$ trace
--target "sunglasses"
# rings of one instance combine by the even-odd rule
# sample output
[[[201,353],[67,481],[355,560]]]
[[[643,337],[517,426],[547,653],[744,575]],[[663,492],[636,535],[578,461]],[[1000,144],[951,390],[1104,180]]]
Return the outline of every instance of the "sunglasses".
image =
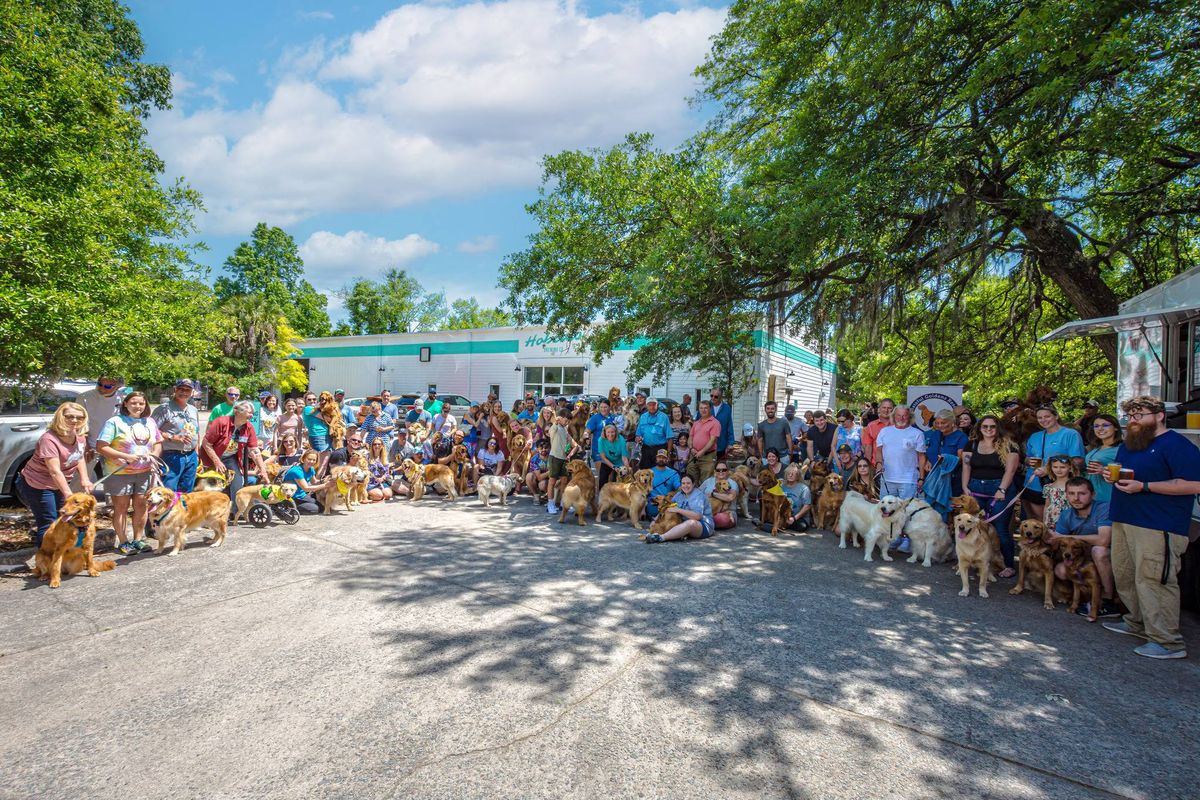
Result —
[[[227,397],[234,398],[239,398],[240,394],[239,393],[227,392]]]
[[[1069,464],[1071,461],[1070,456],[1056,455],[1048,459],[1050,463],[1060,463]]]
[[[86,417],[79,415],[65,415],[63,417],[66,421],[77,422],[82,422]]]
[[[728,468],[720,468],[720,467],[715,469],[716,472],[729,472]]]

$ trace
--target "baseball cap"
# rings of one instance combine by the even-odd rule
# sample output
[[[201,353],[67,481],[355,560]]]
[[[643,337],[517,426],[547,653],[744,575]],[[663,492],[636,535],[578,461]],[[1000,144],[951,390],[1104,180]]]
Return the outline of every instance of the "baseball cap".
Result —
[[[271,396],[272,393],[268,390],[263,390],[258,393],[258,398],[261,400]]]
[[[666,449],[660,449],[656,451],[655,456],[656,458],[660,456],[669,457],[669,455]]]
[[[645,392],[639,390],[639,391],[636,392],[635,396],[645,398],[646,396]]]
[[[654,397],[650,397],[646,399],[646,404],[648,405],[652,403],[657,405],[658,404],[658,400]]]
[[[837,448],[837,452],[853,452],[851,446],[847,444],[842,444]]]
[[[343,389],[335,389],[333,393],[335,395],[343,395],[345,394],[345,390]]]
[[[1012,406],[1016,406],[1020,405],[1020,401],[1017,398],[1011,397],[1003,399],[1000,403],[1000,408],[1007,408]]]
[[[745,423],[743,426],[743,436],[752,436],[755,432],[755,426],[751,423]]]
[[[408,436],[408,430],[400,426],[395,432],[395,436]]]
[[[174,383],[174,388],[186,388],[194,390],[196,389],[194,382],[189,379],[179,379]]]
[[[1094,408],[1098,409],[1100,407],[1098,402],[1094,399],[1090,399],[1083,403],[1083,407],[1088,408]]]

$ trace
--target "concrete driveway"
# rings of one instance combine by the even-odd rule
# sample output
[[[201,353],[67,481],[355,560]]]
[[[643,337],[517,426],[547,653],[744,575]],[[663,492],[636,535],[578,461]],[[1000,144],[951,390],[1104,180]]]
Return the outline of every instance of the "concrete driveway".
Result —
[[[839,551],[830,534],[772,538],[745,528],[701,542],[644,545],[628,525],[558,525],[527,499],[488,512],[474,500],[391,503],[268,529],[236,528],[219,550],[194,542],[179,558],[136,556],[97,578],[72,578],[57,591],[16,576],[0,579],[0,798],[600,797],[1013,798],[1200,797],[1200,632],[1194,618],[1185,619],[1193,659],[1160,663],[1131,655],[1136,643],[1030,597],[1009,597],[1002,581],[989,599],[957,597],[958,580],[948,567],[862,561],[861,551]]]

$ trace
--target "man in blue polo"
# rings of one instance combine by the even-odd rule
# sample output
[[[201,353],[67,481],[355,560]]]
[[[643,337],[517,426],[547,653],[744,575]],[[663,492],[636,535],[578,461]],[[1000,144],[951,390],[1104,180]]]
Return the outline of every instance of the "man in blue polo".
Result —
[[[1123,470],[1132,470],[1133,478],[1116,480],[1109,510],[1112,523],[1112,562],[1117,592],[1129,611],[1120,622],[1102,623],[1107,630],[1148,640],[1133,652],[1154,659],[1186,658],[1186,648],[1179,628],[1180,594],[1177,577],[1181,559],[1188,545],[1192,510],[1200,490],[1200,450],[1185,437],[1165,426],[1165,405],[1155,397],[1138,396],[1121,404],[1129,422],[1115,460]]]
[[[639,462],[642,466],[653,463],[656,452],[665,447],[671,437],[670,418],[659,410],[657,398],[647,398],[646,403],[646,412],[641,415],[636,430],[636,441],[641,447]]]

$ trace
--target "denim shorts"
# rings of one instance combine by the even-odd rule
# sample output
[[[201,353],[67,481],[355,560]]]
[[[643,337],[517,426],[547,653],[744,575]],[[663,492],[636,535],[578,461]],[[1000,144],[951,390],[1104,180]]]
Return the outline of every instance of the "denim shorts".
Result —
[[[330,444],[328,435],[314,434],[309,434],[309,441],[312,449],[317,452],[323,452],[330,449]]]
[[[711,537],[714,533],[713,524],[706,518],[702,517],[699,521],[701,525],[701,535],[696,538],[703,539]]]

